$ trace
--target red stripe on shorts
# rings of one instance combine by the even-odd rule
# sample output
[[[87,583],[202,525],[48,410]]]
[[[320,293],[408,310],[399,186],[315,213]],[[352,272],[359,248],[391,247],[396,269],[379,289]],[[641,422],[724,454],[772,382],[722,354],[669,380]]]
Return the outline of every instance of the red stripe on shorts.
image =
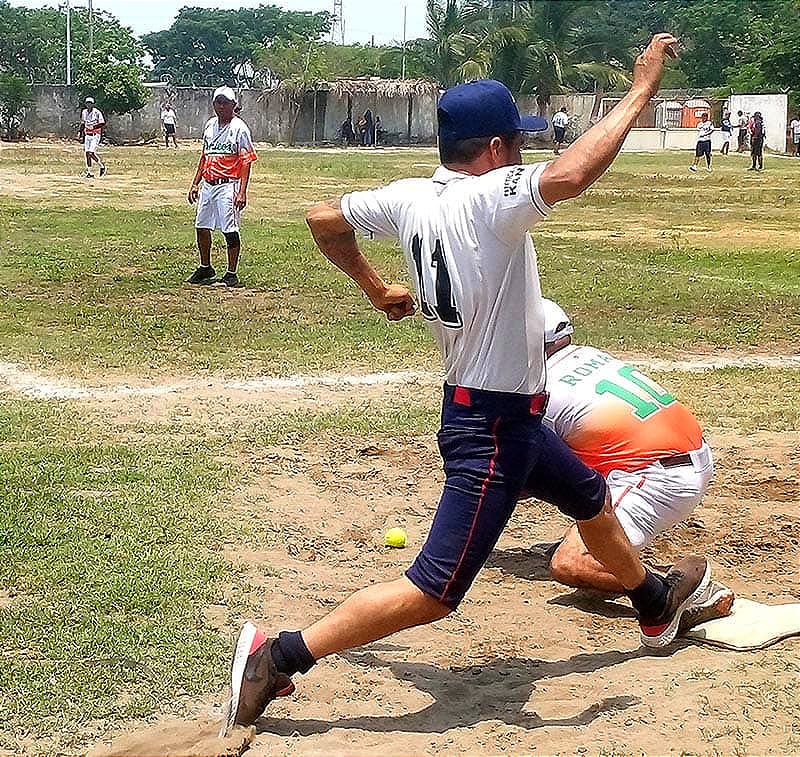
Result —
[[[454,581],[463,562],[472,539],[485,498],[488,486],[494,474],[496,466],[496,462],[499,455],[499,443],[496,431],[499,425],[501,419],[497,418],[492,428],[492,433],[495,447],[493,455],[490,461],[487,475],[483,482],[477,507],[473,519],[468,536],[456,567],[451,577],[439,598],[443,603],[451,586]]]

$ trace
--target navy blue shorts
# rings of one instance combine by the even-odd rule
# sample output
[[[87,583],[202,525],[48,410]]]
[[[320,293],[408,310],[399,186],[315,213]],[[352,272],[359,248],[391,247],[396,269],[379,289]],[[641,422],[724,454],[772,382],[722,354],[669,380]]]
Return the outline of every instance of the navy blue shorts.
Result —
[[[711,140],[699,140],[696,145],[695,157],[700,157],[704,156],[711,157]]]
[[[445,480],[444,489],[426,542],[406,575],[416,587],[453,609],[457,607],[494,548],[522,493],[556,505],[564,513],[577,520],[587,520],[599,514],[605,502],[606,482],[601,474],[585,465],[555,433],[541,424],[547,395],[524,395],[482,391],[446,385],[438,443],[444,462]]]

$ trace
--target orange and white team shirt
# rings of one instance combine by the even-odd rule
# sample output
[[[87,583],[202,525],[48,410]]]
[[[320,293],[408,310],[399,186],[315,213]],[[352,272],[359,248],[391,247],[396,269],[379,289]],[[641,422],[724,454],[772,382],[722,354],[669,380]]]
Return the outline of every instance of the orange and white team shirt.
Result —
[[[547,388],[550,398],[544,421],[574,450],[581,460],[607,477],[611,470],[636,471],[661,459],[699,449],[703,445],[702,430],[693,414],[660,386],[637,369],[610,355],[592,347],[572,345],[560,350],[547,359]]]
[[[105,123],[104,116],[100,110],[92,107],[91,111],[87,109],[83,109],[81,115],[81,122],[84,128],[84,134],[87,136],[101,135],[102,128]]]
[[[257,161],[257,155],[254,148],[249,128],[240,118],[234,117],[230,123],[220,128],[219,119],[215,116],[208,120],[204,128],[203,145],[204,162],[201,176],[208,181],[223,179],[240,179],[244,165]]]

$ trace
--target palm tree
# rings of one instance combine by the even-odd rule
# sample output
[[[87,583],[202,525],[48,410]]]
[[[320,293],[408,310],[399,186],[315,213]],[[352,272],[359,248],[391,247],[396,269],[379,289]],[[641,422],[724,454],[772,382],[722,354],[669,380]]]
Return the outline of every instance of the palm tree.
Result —
[[[510,41],[509,29],[497,30],[492,28],[485,4],[479,0],[427,0],[426,24],[430,39],[421,51],[427,73],[445,88],[461,82],[486,76],[491,68],[494,54],[499,45]]]
[[[535,94],[540,115],[544,114],[552,95],[590,86],[594,88],[596,109],[606,89],[626,87],[630,82],[624,65],[631,61],[630,51],[619,48],[619,35],[615,35],[605,16],[609,9],[605,3],[594,0],[528,0],[514,3],[510,10],[495,11],[495,24],[508,25],[516,32],[502,35],[506,41],[494,57],[491,74],[506,83],[512,91],[522,94]]]

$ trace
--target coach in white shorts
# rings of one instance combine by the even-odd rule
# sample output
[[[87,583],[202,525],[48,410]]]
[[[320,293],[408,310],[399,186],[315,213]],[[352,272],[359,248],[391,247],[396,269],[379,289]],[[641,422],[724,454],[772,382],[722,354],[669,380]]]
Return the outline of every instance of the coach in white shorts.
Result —
[[[240,245],[240,213],[247,203],[247,191],[252,163],[257,159],[249,129],[245,123],[235,115],[236,95],[230,87],[219,87],[213,94],[213,108],[216,115],[207,121],[204,128],[203,148],[188,196],[189,204],[198,203],[195,225],[200,264],[187,281],[193,284],[214,283],[215,271],[211,265],[212,230],[219,229],[225,235],[227,251],[227,270],[217,283],[230,287],[241,287],[237,273]]]
[[[555,302],[544,299],[545,349],[547,360],[547,387],[550,397],[544,420],[573,450],[582,461],[605,476],[616,515],[634,548],[640,550],[659,533],[687,517],[701,500],[713,475],[713,459],[699,424],[692,413],[669,393],[637,369],[606,353],[592,347],[572,344],[573,327],[568,316]],[[551,560],[553,578],[566,585],[621,593],[622,587],[614,576],[590,555],[574,525],[569,530]]]

